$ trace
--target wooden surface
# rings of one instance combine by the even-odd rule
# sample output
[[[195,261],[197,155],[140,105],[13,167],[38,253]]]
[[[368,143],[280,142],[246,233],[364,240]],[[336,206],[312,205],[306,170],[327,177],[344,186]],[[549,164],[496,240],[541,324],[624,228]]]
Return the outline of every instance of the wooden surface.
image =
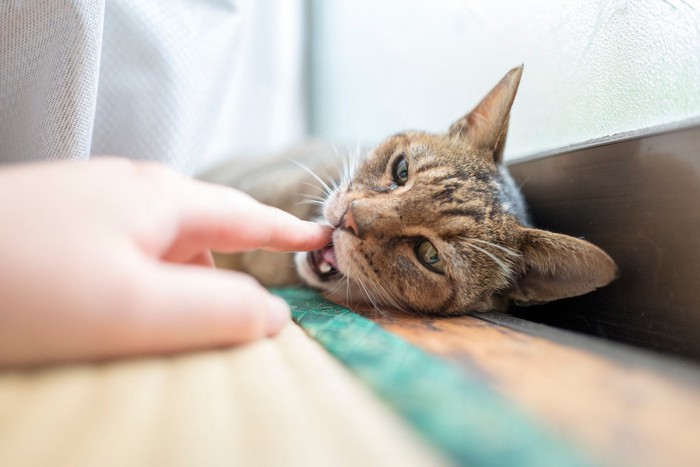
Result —
[[[277,465],[444,465],[448,462],[385,403],[297,327],[291,324],[279,337],[238,348],[157,358],[0,374],[0,466]],[[379,315],[372,318],[388,330],[455,365],[485,387],[494,389],[544,428],[560,436],[601,465],[655,466],[700,466],[700,373],[697,366],[545,328],[515,330],[513,322],[493,314],[476,317],[436,318]],[[365,332],[348,336],[359,347],[369,338]],[[426,405],[430,411],[440,405],[432,399]],[[423,378],[434,386],[441,379]],[[389,350],[373,350],[378,357]],[[436,386],[429,394],[440,394]]]
[[[221,465],[262,466],[357,466],[368,465],[439,466],[447,463],[365,386],[358,381],[295,325],[289,325],[280,336],[243,347],[163,358],[140,359],[106,364],[74,366],[26,372],[0,372],[0,466],[217,466]]]
[[[459,366],[440,356],[427,352],[385,329],[365,317],[325,300],[317,292],[302,288],[275,289],[276,294],[288,301],[295,321],[310,335],[393,408],[422,435],[459,465],[489,467],[579,467],[599,465],[591,460],[587,453],[573,447],[557,433],[546,429],[537,421],[523,412],[518,405],[500,396],[479,373],[466,372]]]
[[[551,336],[539,337],[474,317],[436,318],[376,315],[371,317],[384,327],[423,348],[459,364],[470,374],[478,374],[498,391],[554,431],[562,434],[575,445],[605,464],[639,466],[700,466],[700,373],[697,368],[680,364],[673,360],[648,355],[610,344],[600,344],[587,338],[554,332]],[[566,345],[568,339],[576,345]]]

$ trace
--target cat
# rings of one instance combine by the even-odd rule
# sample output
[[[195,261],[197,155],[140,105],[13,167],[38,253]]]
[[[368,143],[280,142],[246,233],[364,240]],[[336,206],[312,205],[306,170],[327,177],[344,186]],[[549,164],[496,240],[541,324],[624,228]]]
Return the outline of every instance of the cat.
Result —
[[[414,313],[445,315],[505,310],[511,300],[520,305],[532,305],[584,294],[611,283],[618,271],[614,262],[603,250],[584,240],[532,227],[523,198],[502,160],[511,109],[524,68],[512,68],[473,110],[438,135],[415,130],[393,135],[368,152],[362,159],[346,160],[343,169],[333,164],[327,147],[315,143],[292,154],[302,168],[294,170],[275,161],[243,173],[236,165],[217,169],[208,179],[240,188],[266,203],[276,205],[302,218],[316,220],[334,228],[331,243],[320,250],[295,254],[293,269],[290,258],[260,251],[218,259],[218,264],[249,272],[269,286],[302,282],[321,291],[331,301],[353,308],[396,309]],[[321,186],[324,195],[304,205],[293,201],[296,194],[314,196],[312,181]],[[304,162],[329,175],[328,182],[317,174],[306,174]],[[313,208],[313,204],[321,204],[320,218]]]

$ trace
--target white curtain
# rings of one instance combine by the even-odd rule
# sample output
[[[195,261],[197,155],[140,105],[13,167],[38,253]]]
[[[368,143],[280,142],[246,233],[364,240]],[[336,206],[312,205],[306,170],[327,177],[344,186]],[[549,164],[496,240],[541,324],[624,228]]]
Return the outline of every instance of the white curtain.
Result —
[[[304,137],[306,130],[303,57],[304,31],[303,0],[265,0],[253,1],[219,0],[39,0],[0,2],[0,162],[42,160],[85,160],[92,154],[110,154],[165,162],[188,174],[235,154],[272,151]]]

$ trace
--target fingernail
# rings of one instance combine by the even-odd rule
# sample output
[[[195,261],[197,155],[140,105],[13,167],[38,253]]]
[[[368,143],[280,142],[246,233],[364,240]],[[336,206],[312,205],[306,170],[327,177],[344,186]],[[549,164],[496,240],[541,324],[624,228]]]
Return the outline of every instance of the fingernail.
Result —
[[[282,299],[276,296],[272,295],[268,298],[268,311],[266,331],[267,335],[270,336],[277,334],[286,324],[290,320],[291,314],[288,304]]]

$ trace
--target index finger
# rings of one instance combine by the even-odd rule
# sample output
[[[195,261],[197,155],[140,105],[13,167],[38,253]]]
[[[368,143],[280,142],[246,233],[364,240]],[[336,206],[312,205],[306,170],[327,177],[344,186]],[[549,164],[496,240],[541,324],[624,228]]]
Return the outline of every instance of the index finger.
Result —
[[[290,214],[277,208],[266,205],[239,191],[225,187],[197,181],[191,183],[191,188],[182,207],[179,228],[178,241],[226,253],[262,248],[271,251],[307,251],[321,248],[330,242],[331,229],[317,223],[301,220]]]

